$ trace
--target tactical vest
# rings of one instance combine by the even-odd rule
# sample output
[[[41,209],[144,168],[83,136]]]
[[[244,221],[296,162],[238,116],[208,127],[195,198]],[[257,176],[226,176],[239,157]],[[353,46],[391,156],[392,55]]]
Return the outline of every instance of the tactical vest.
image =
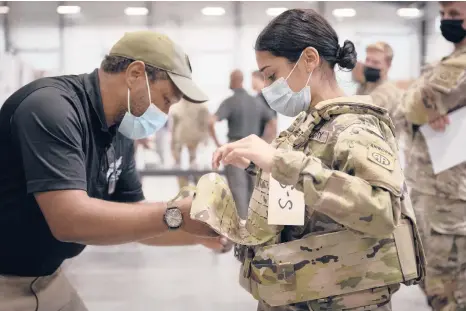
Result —
[[[370,310],[389,302],[392,293],[398,289],[400,283],[407,285],[417,284],[425,275],[425,258],[411,203],[405,187],[404,192],[395,193],[397,199],[391,203],[398,225],[392,234],[377,238],[359,233],[337,224],[333,231],[324,233],[313,232],[298,240],[284,242],[280,235],[273,236],[283,228],[273,228],[263,231],[255,231],[255,236],[270,239],[265,245],[236,248],[236,254],[242,263],[240,274],[240,284],[258,300],[263,301],[271,306],[280,306],[307,301],[312,310]],[[366,102],[349,103],[347,97],[319,104],[309,114],[301,113],[287,130],[283,132],[272,144],[275,148],[303,151],[310,138],[317,134],[316,127],[319,128],[332,118],[346,113],[372,115],[388,125],[393,134],[394,128],[385,110]],[[264,189],[264,185],[268,186],[268,176],[264,176],[259,172],[250,205],[252,211],[267,211],[268,202],[266,198],[268,189]],[[395,140],[387,141],[393,152],[398,150]],[[250,211],[248,222],[254,217],[260,218]],[[261,223],[256,218],[255,223]]]

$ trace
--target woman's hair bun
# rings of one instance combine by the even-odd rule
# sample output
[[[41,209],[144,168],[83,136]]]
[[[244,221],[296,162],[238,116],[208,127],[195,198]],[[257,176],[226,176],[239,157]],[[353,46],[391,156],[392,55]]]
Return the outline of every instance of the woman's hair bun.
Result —
[[[356,66],[357,60],[357,55],[355,47],[353,43],[349,40],[345,40],[343,46],[339,48],[339,49],[337,57],[337,64],[338,64],[340,68],[345,69],[351,70]]]

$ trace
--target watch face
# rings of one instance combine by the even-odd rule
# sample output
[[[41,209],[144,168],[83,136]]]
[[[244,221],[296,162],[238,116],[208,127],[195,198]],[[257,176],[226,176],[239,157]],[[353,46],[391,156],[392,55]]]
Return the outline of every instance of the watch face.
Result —
[[[181,211],[177,208],[168,208],[166,212],[165,218],[166,224],[167,222],[168,227],[173,228],[177,228],[181,226],[182,220],[182,215]]]

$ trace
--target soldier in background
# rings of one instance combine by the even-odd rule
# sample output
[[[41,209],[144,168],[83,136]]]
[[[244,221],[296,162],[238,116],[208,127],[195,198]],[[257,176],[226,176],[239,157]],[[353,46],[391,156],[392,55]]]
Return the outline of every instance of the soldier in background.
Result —
[[[235,93],[223,101],[216,113],[212,116],[210,124],[210,133],[217,146],[221,146],[216,136],[215,129],[215,123],[224,120],[228,120],[228,138],[229,142],[240,140],[252,134],[261,136],[261,126],[262,122],[268,123],[275,119],[275,115],[254,97],[249,94],[243,87],[243,75],[241,71],[235,69],[230,76],[230,89]],[[239,214],[242,219],[246,218],[249,203],[254,186],[252,177],[243,170],[228,164],[225,168],[226,176],[234,198]]]
[[[387,110],[395,126],[395,135],[399,143],[401,151],[405,151],[405,147],[407,139],[404,132],[401,130],[402,126],[399,122],[403,122],[403,117],[401,114],[400,105],[403,89],[398,86],[406,84],[402,82],[398,83],[393,81],[388,81],[388,75],[393,59],[393,50],[390,45],[384,42],[377,42],[366,46],[366,58],[364,64],[358,62],[352,73],[353,79],[360,84],[356,93],[358,95],[371,95],[374,104]],[[400,159],[404,167],[406,157],[404,152],[400,152]]]
[[[423,288],[433,310],[466,310],[466,162],[434,175],[432,164],[425,139],[419,130],[420,125],[429,124],[434,130],[443,131],[449,123],[448,114],[466,105],[466,2],[440,2],[441,12],[441,30],[444,37],[455,45],[454,52],[437,63],[426,67],[421,76],[407,91],[403,99],[403,113],[406,118],[405,128],[411,139],[408,152],[408,161],[406,171],[406,176],[411,192],[411,197],[422,234],[428,262],[426,279]]]
[[[208,128],[210,115],[207,106],[203,104],[194,104],[183,99],[179,102],[171,107],[170,114],[172,129],[172,137],[171,146],[172,154],[174,158],[176,167],[180,169],[181,155],[183,147],[186,146],[189,153],[189,169],[197,169],[197,164],[196,159],[198,146],[207,139],[209,135]],[[188,178],[184,176],[178,176],[178,182],[180,189],[183,187],[188,186],[189,182]]]
[[[157,155],[160,162],[159,163],[162,167],[166,164],[165,153],[165,147],[168,145],[166,141],[167,137],[169,133],[169,122],[167,122],[154,136],[154,149]]]
[[[261,120],[260,131],[263,139],[269,143],[271,143],[273,139],[277,136],[277,114],[274,110],[270,108],[262,94],[261,90],[263,89],[265,85],[264,76],[260,71],[256,70],[256,71],[252,72],[251,78],[252,84],[252,89],[257,93],[256,97],[260,103],[264,105],[264,107],[270,111],[275,117],[274,119],[270,120],[265,119]]]
[[[399,103],[402,92],[397,86],[396,83],[388,80],[388,73],[391,67],[393,56],[393,50],[386,42],[377,42],[366,47],[366,58],[364,64],[358,63],[352,73],[353,79],[359,83],[360,85],[357,90],[357,95],[369,95],[373,98],[373,103],[388,110],[390,116],[395,123],[395,111]]]

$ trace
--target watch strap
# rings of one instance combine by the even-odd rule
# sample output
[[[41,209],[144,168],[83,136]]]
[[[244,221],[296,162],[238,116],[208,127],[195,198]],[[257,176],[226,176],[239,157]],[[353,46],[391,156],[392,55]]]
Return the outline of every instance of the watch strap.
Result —
[[[256,176],[257,174],[257,168],[255,164],[251,161],[249,165],[245,169],[245,170],[248,174],[252,176]]]

